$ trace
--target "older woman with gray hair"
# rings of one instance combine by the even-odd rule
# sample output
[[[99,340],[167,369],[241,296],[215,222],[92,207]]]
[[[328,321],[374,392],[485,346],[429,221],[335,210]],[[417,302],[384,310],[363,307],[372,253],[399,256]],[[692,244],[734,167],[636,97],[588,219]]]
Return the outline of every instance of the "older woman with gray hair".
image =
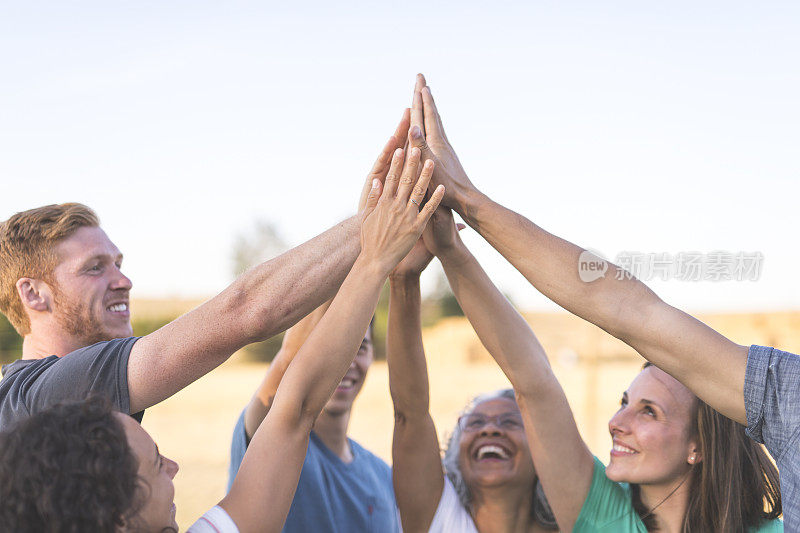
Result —
[[[533,532],[554,530],[557,526],[538,482],[519,407],[512,390],[501,390],[479,396],[467,407],[452,433],[442,461],[436,429],[429,411],[429,394],[426,364],[421,335],[419,276],[435,253],[446,263],[439,251],[450,248],[457,237],[450,234],[453,221],[450,211],[439,209],[420,240],[390,276],[390,298],[387,346],[390,386],[395,412],[393,447],[393,481],[403,529],[407,533],[420,531],[467,533],[491,531],[516,531]],[[497,297],[485,303],[491,308],[481,315],[496,315],[500,320],[510,305],[497,290]],[[486,329],[478,317],[473,323],[479,334]]]

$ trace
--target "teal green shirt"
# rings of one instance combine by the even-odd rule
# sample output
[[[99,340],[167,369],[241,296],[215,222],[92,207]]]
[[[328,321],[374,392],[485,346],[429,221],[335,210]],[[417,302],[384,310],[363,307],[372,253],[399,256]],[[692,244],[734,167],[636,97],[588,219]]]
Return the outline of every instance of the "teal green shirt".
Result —
[[[605,474],[605,465],[595,456],[592,483],[572,533],[594,532],[633,533],[647,533],[647,529],[633,508],[629,484],[619,483],[609,480]],[[781,520],[772,520],[766,522],[757,528],[751,529],[749,533],[783,533],[783,524]]]

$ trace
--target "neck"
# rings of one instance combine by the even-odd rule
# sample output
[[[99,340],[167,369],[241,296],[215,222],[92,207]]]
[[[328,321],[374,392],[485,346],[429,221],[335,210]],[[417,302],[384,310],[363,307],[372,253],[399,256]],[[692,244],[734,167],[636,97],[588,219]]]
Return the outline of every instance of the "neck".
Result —
[[[691,471],[677,480],[663,485],[640,485],[640,493],[642,504],[656,516],[660,532],[668,533],[681,533],[689,501],[690,477]]]
[[[532,517],[533,497],[534,491],[530,489],[522,490],[518,487],[495,487],[471,489],[472,494],[471,513],[477,529],[482,533],[519,533],[537,531],[541,529]]]
[[[343,413],[337,414],[331,414],[324,410],[314,423],[313,430],[323,443],[343,461],[346,463],[352,462],[353,458],[352,451],[347,441],[347,430],[350,414],[349,410]]]
[[[22,351],[22,359],[40,359],[51,355],[64,356],[84,346],[84,344],[79,340],[69,336],[65,336],[57,333],[48,334],[34,330],[23,338]]]

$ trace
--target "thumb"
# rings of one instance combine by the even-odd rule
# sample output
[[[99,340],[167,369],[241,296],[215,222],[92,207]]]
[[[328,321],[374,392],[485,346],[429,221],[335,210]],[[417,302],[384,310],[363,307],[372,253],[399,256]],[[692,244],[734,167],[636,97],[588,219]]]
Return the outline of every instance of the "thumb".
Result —
[[[364,217],[368,216],[374,209],[381,195],[382,191],[382,185],[383,185],[379,179],[375,178],[372,182],[372,187],[367,198],[363,213]]]
[[[425,138],[420,127],[416,125],[411,127],[409,131],[408,139],[410,147],[415,147],[419,148],[424,155],[426,152],[430,153],[430,150],[428,146]]]

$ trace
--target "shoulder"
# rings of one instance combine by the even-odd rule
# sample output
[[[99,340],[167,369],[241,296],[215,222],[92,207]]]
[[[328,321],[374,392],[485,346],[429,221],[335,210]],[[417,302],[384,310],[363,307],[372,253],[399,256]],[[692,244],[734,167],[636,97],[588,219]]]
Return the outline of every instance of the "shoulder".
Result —
[[[631,499],[630,488],[627,484],[614,482],[607,477],[605,471],[605,465],[595,456],[592,481],[589,491],[575,525],[574,531],[594,531],[645,532],[646,528],[635,512]]]
[[[478,533],[471,516],[462,503],[455,488],[449,478],[445,474],[443,490],[429,530],[430,533]]]
[[[774,519],[766,521],[757,527],[749,530],[750,533],[782,533],[784,530],[784,525],[782,520],[778,519]]]
[[[789,436],[800,428],[800,410],[793,407],[800,399],[800,390],[795,386],[800,379],[800,356],[773,348],[754,345],[749,348],[745,377],[744,396],[747,419],[747,434],[756,441],[764,443],[775,458],[781,456],[788,443]]]
[[[193,524],[189,528],[187,533],[239,533],[239,530],[235,523],[224,509],[219,506],[216,506],[208,511]]]

